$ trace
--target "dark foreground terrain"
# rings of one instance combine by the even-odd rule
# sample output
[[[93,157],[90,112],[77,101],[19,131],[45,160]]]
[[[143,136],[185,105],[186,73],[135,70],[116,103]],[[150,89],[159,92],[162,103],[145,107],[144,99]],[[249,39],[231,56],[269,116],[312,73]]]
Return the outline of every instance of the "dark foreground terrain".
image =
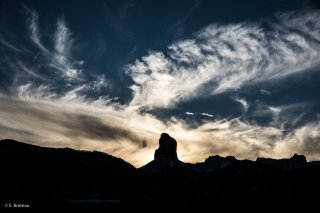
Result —
[[[58,208],[104,208],[107,212],[122,211],[139,212],[143,210],[151,212],[175,210],[179,211],[198,212],[220,209],[251,209],[259,211],[267,209],[274,210],[278,208],[292,209],[299,208],[318,208],[320,189],[320,162],[307,162],[303,155],[295,155],[289,159],[278,160],[259,158],[255,161],[243,160],[238,160],[232,157],[211,156],[202,163],[192,164],[184,163],[178,160],[176,152],[176,141],[167,134],[161,134],[160,145],[155,154],[155,159],[143,167],[138,169],[121,159],[99,152],[92,152],[76,151],[68,148],[62,149],[46,148],[27,144],[11,140],[0,140],[0,202],[1,208],[18,205],[49,209]]]

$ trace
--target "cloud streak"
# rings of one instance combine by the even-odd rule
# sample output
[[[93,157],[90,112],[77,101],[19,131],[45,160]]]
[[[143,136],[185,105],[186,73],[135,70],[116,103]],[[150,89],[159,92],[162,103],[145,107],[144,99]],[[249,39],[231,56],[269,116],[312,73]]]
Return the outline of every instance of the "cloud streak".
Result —
[[[25,10],[27,14],[27,22],[28,28],[30,32],[30,37],[31,39],[37,47],[41,49],[44,53],[48,54],[50,53],[44,45],[42,44],[41,39],[41,35],[40,31],[38,27],[39,16],[37,12],[27,7],[24,7]]]
[[[2,45],[3,46],[4,46],[10,49],[11,50],[18,52],[22,52],[22,50],[9,42],[0,34],[0,42]]]

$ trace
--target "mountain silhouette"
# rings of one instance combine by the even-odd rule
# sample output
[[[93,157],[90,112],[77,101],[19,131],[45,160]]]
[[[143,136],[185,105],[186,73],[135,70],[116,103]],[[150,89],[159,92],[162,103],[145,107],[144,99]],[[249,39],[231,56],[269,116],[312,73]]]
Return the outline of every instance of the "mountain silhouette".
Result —
[[[272,209],[276,206],[286,208],[305,208],[316,206],[318,197],[313,195],[320,191],[320,162],[307,162],[305,156],[296,154],[288,159],[275,159],[259,158],[255,161],[245,160],[238,160],[234,157],[209,156],[204,162],[193,164],[180,161],[177,156],[177,141],[168,134],[163,132],[159,140],[159,146],[155,153],[153,161],[140,168],[136,168],[123,160],[101,152],[78,151],[67,148],[47,148],[10,140],[0,140],[0,201],[1,207],[9,203],[27,204],[36,208],[77,208],[96,207],[103,208],[111,212],[132,211],[130,212],[143,211],[160,212],[173,210],[180,211],[194,212],[223,209]]]
[[[70,206],[74,205],[78,202],[82,202],[88,204],[96,199],[102,194],[101,203],[99,205],[113,206],[115,202],[119,200],[131,187],[131,183],[126,179],[135,180],[136,170],[133,166],[121,159],[99,152],[78,151],[67,148],[48,148],[36,146],[11,140],[2,140],[0,143],[0,166],[1,170],[0,183],[0,200],[4,203],[30,203],[35,207],[56,206],[70,204]]]

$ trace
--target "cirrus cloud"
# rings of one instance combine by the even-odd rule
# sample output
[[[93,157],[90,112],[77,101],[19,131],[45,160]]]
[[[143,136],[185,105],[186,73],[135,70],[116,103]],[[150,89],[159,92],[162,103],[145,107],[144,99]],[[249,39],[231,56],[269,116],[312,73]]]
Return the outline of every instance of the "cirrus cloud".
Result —
[[[196,33],[193,38],[176,42],[169,46],[167,52],[151,52],[147,55],[126,66],[126,73],[132,77],[134,83],[131,87],[134,95],[130,105],[138,107],[159,108],[174,107],[177,103],[198,97],[219,94],[229,90],[236,89],[248,84],[279,78],[298,72],[307,71],[319,65],[320,43],[319,23],[320,15],[319,11],[301,11],[276,15],[274,19],[223,25],[211,25]]]

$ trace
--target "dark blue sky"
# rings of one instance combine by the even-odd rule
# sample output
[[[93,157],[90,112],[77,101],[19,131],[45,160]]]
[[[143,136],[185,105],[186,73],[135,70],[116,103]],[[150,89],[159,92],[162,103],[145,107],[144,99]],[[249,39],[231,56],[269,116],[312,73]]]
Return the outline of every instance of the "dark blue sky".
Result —
[[[303,141],[303,148],[293,148],[317,157],[306,144],[309,136],[301,136],[303,127],[315,131],[319,128],[320,110],[320,72],[319,5],[317,1],[273,0],[262,1],[246,0],[177,0],[173,1],[153,0],[104,0],[79,1],[1,0],[0,5],[0,87],[1,97],[18,101],[43,101],[55,103],[70,101],[74,104],[102,103],[107,107],[112,107],[118,114],[122,109],[124,114],[131,112],[144,118],[150,116],[164,125],[161,130],[170,129],[174,123],[202,132],[217,131],[219,123],[227,122],[230,130],[237,132],[241,126],[252,130],[270,128],[279,132],[270,136],[266,133],[255,132],[254,139],[260,141],[258,152],[255,148],[254,154],[239,154],[240,158],[264,155],[277,155],[276,148],[265,140],[282,141],[287,138]],[[6,116],[7,108],[3,106],[0,112],[0,124],[3,128],[2,137],[10,136],[28,140],[39,140],[34,138],[28,139],[18,131],[30,131],[17,124],[20,118]],[[108,120],[101,118],[104,125],[113,125]],[[23,114],[31,109],[16,109]],[[318,142],[318,135],[313,135],[311,140]],[[206,125],[216,125],[216,129],[212,127],[205,130]],[[256,139],[256,135],[263,135],[263,139]],[[272,147],[266,148],[260,144],[268,144]],[[243,143],[252,143],[240,138]],[[142,136],[139,140],[148,140]],[[136,135],[140,131],[133,130]]]

